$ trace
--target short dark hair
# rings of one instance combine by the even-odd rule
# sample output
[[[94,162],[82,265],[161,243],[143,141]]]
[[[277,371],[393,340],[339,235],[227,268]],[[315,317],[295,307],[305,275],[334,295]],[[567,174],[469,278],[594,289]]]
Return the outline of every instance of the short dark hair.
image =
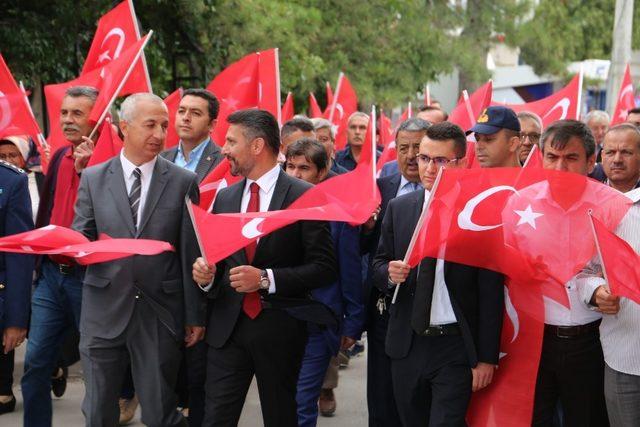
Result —
[[[287,146],[286,157],[287,162],[291,157],[304,156],[306,160],[314,164],[318,170],[325,170],[328,166],[328,155],[323,145],[317,140],[310,138],[302,138]]]
[[[575,137],[582,141],[587,158],[594,156],[596,146],[594,137],[588,126],[583,122],[575,120],[560,120],[551,124],[543,133],[540,142],[540,148],[544,153],[544,146],[548,143],[553,147],[560,150],[564,149],[569,142],[571,138]]]
[[[310,119],[303,117],[296,117],[284,123],[281,129],[281,139],[293,133],[298,130],[305,132],[314,132],[315,129],[313,123]]]
[[[453,140],[454,144],[454,150],[457,158],[460,159],[466,157],[467,143],[465,133],[460,127],[450,122],[445,122],[447,121],[431,125],[426,131],[426,135],[430,140],[441,141]]]
[[[430,111],[439,111],[443,114],[445,122],[447,119],[448,121],[448,114],[441,108],[436,106],[430,105],[421,105],[419,108],[419,112]]]
[[[396,141],[398,136],[399,132],[403,131],[410,132],[425,132],[433,124],[428,121],[421,119],[417,117],[413,117],[406,120],[399,125],[395,135]]]
[[[204,99],[208,104],[208,112],[210,120],[214,120],[218,117],[219,109],[219,102],[217,98],[213,93],[206,89],[198,88],[190,88],[183,91],[182,98],[188,95],[198,97]]]
[[[640,108],[635,108],[628,110],[627,115],[632,114],[640,114]]]
[[[228,116],[226,121],[230,124],[235,124],[242,127],[245,138],[252,140],[256,138],[263,138],[265,142],[272,152],[277,155],[279,151],[280,143],[279,128],[277,120],[271,113],[265,110],[253,109],[246,109],[237,111]]]

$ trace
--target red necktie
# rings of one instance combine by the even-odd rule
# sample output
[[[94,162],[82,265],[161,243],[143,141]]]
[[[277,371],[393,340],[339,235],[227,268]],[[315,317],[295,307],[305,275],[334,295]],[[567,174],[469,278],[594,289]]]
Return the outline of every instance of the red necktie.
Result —
[[[262,309],[259,293],[256,291],[245,294],[243,300],[243,310],[248,317],[255,319]],[[260,207],[259,192],[259,187],[257,183],[254,182],[250,184],[250,197],[246,212],[258,212]],[[256,251],[257,243],[255,240],[245,247],[245,251],[248,263],[252,264]]]

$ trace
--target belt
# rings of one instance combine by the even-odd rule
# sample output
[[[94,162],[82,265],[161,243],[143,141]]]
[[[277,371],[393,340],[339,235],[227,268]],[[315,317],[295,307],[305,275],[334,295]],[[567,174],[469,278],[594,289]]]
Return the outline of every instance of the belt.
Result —
[[[83,272],[82,267],[78,265],[57,263],[50,258],[46,261],[49,262],[58,270],[61,275],[66,276],[77,276]]]
[[[460,335],[461,332],[458,323],[450,323],[452,324],[437,325],[433,325],[427,328],[427,329],[418,335],[422,336],[435,336],[456,335]]]
[[[599,330],[599,326],[602,320],[598,320],[584,325],[570,326],[560,326],[544,324],[544,330],[545,334],[551,335],[560,338],[564,338],[568,339],[586,335],[591,334]]]

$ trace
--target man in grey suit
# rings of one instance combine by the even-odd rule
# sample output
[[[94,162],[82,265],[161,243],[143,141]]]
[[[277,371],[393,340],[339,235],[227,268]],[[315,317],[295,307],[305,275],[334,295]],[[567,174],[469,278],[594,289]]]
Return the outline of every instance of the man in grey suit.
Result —
[[[80,325],[81,336],[80,351],[85,376],[86,392],[83,407],[87,427],[117,426],[119,417],[118,398],[127,364],[131,363],[132,373],[142,410],[142,423],[151,426],[187,426],[186,420],[176,410],[175,384],[180,358],[180,340],[191,346],[203,338],[205,317],[201,292],[191,279],[190,263],[199,253],[185,204],[187,194],[195,203],[198,198],[196,175],[158,156],[163,147],[168,123],[167,109],[159,97],[147,93],[131,95],[122,103],[120,127],[124,136],[124,148],[119,156],[83,172],[76,204],[73,228],[94,241],[103,233],[113,238],[140,238],[161,240],[173,244],[175,251],[152,256],[135,256],[89,266],[85,274]]]
[[[163,152],[162,156],[179,166],[196,173],[199,183],[207,176],[223,158],[219,147],[211,140],[210,133],[216,124],[219,110],[219,103],[214,94],[205,89],[186,89],[183,94],[175,119],[175,127],[180,140],[177,146]]]

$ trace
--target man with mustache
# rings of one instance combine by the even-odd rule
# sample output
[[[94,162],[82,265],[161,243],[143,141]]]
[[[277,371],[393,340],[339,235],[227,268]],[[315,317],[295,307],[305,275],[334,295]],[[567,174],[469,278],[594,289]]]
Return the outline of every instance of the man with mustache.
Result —
[[[518,153],[520,146],[520,134],[521,128],[517,117],[514,111],[504,106],[492,106],[485,109],[477,120],[476,125],[467,133],[474,133],[476,141],[475,148],[476,158],[482,167],[520,167]]]
[[[395,139],[399,172],[376,180],[381,194],[381,206],[376,222],[370,221],[363,225],[363,252],[368,258],[369,271],[367,277],[364,296],[367,315],[366,323],[368,348],[367,381],[367,398],[370,426],[388,426],[397,425],[398,414],[393,396],[388,393],[392,390],[391,371],[391,360],[385,352],[385,341],[389,318],[388,309],[392,300],[385,289],[378,289],[373,282],[371,264],[377,248],[382,224],[387,206],[392,199],[421,189],[417,158],[421,141],[431,124],[419,118],[411,118],[402,123],[398,128]]]
[[[32,297],[30,327],[25,360],[25,372],[21,382],[24,402],[24,426],[50,426],[52,417],[51,394],[52,374],[59,356],[61,345],[69,330],[78,329],[82,294],[82,280],[85,270],[69,258],[55,256],[43,256],[39,263],[39,276]],[[35,227],[42,227],[50,224],[70,227],[73,220],[75,202],[81,174],[88,161],[94,143],[87,137],[93,128],[88,118],[99,92],[93,87],[76,86],[68,89],[61,105],[60,124],[68,143],[53,154],[43,186]]]
[[[634,189],[640,187],[640,134],[637,127],[627,123],[624,123],[608,130],[604,137],[602,149],[602,165],[607,178],[607,184],[621,192],[625,193]]]
[[[357,111],[350,116],[347,123],[347,146],[336,154],[336,163],[350,171],[355,169],[359,160],[366,134],[369,121],[369,116],[362,112]]]

